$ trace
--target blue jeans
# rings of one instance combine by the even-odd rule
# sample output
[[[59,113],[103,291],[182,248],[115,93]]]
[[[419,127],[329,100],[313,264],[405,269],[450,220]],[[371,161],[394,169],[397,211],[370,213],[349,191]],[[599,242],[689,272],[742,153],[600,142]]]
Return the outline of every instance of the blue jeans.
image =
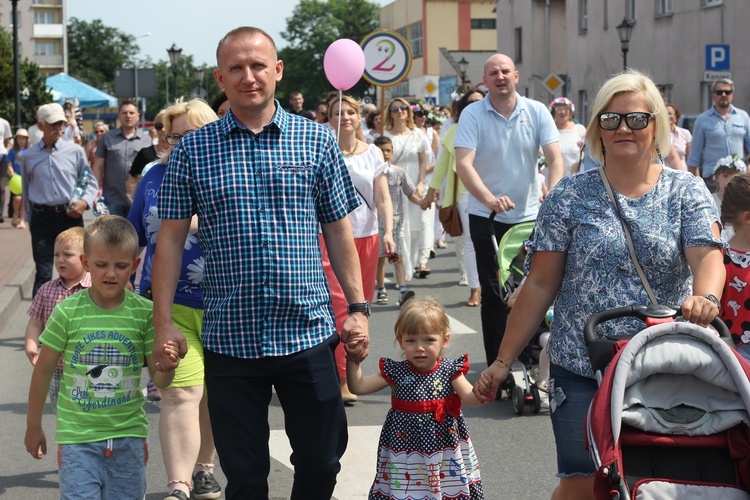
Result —
[[[267,500],[269,491],[267,481],[270,467],[268,410],[274,387],[284,414],[286,432],[293,450],[291,461],[294,467],[294,480],[290,500],[330,500],[348,439],[346,419],[334,354],[339,338],[337,333],[318,345],[290,355],[255,359],[242,359],[205,350],[205,378],[208,395],[208,404],[215,443],[227,481],[225,500]]]
[[[143,500],[146,490],[146,465],[148,457],[147,439],[141,438],[119,438],[111,440],[111,456],[107,456],[107,446],[110,441],[102,441],[93,443],[58,445],[59,480],[61,500]]]
[[[594,395],[598,388],[596,380],[577,375],[556,365],[552,364],[550,368],[550,382],[548,395],[550,406],[550,412],[557,452],[558,471],[557,476],[561,478],[575,476],[594,476],[595,466],[584,444],[584,423],[587,412]]]
[[[105,198],[105,202],[110,213],[110,215],[117,215],[122,217],[127,218],[130,209],[130,205],[119,204],[107,202]]]

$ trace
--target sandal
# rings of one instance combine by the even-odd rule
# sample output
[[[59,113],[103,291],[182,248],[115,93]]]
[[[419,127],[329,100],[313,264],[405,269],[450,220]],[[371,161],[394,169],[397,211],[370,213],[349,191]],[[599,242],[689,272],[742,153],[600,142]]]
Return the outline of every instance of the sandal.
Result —
[[[427,277],[431,272],[432,271],[428,268],[424,267],[421,267],[417,268],[416,273],[418,277],[423,279]]]

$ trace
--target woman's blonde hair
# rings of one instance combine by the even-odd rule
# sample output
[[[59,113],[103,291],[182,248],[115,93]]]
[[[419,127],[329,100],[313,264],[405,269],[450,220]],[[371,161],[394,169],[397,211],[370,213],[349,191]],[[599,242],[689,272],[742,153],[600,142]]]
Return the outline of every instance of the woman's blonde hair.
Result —
[[[414,120],[413,112],[409,103],[405,99],[401,98],[393,98],[388,104],[386,108],[385,127],[386,129],[390,129],[394,126],[394,121],[390,110],[393,105],[398,102],[407,106],[407,114],[406,125],[408,129],[412,130],[416,127]]]
[[[198,129],[209,123],[218,120],[218,116],[204,100],[199,98],[195,98],[185,102],[182,98],[178,98],[175,103],[164,110],[163,121],[165,133],[167,135],[171,134],[173,120],[180,116],[185,115],[188,122],[191,126]],[[166,163],[174,146],[172,146],[158,159],[162,163]]]
[[[636,70],[630,69],[622,73],[615,75],[602,85],[595,99],[591,113],[591,119],[586,130],[586,142],[589,148],[591,157],[601,163],[605,163],[605,152],[602,145],[598,115],[606,109],[617,94],[631,92],[637,93],[644,98],[650,113],[654,114],[654,148],[652,152],[652,158],[659,157],[657,150],[666,154],[670,151],[670,128],[668,116],[663,97],[654,83],[648,76]]]
[[[446,334],[450,331],[450,321],[442,306],[433,298],[427,297],[425,298],[414,298],[406,302],[400,312],[394,330],[397,341],[401,341],[404,336],[415,336],[425,332],[439,332],[444,340]]]

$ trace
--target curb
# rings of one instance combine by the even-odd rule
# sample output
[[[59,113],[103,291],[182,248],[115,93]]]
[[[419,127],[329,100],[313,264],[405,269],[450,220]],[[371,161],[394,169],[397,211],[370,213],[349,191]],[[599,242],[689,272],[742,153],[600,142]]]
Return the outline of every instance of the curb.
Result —
[[[35,272],[35,266],[33,258],[29,258],[21,267],[11,282],[5,286],[0,296],[0,324],[7,325],[12,317],[16,312],[22,301],[26,299],[30,299],[32,295]]]

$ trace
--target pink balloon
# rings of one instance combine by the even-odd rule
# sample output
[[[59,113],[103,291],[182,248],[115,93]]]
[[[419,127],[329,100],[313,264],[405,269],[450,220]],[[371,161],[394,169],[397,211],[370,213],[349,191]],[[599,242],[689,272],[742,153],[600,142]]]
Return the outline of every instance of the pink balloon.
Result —
[[[355,41],[348,39],[340,39],[333,42],[326,51],[324,58],[324,70],[327,77],[332,86],[339,90],[347,90],[354,86],[360,79],[364,73],[365,63],[365,57],[362,48]]]

